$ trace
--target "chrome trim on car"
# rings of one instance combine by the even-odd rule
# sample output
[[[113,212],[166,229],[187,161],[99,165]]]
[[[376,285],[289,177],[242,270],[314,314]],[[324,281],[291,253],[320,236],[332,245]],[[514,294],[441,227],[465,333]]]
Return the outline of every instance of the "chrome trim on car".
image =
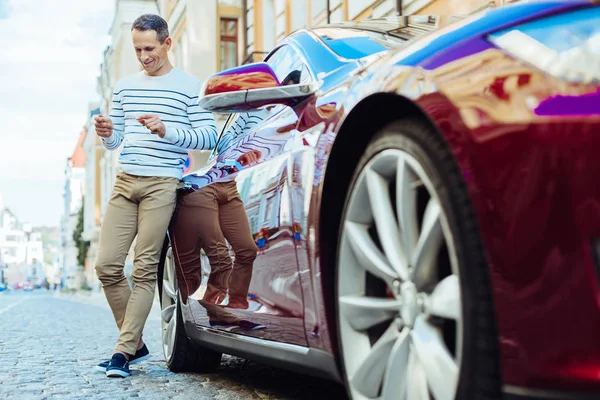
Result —
[[[246,103],[257,101],[270,100],[289,100],[308,96],[316,92],[320,85],[319,81],[310,83],[281,86],[273,88],[264,88],[249,90],[246,96]]]
[[[186,332],[189,337],[205,346],[224,353],[271,364],[283,368],[312,375],[317,377],[330,379],[340,383],[342,382],[334,356],[324,351],[301,346],[259,339],[254,337],[235,334],[196,325],[186,320],[185,325]]]
[[[240,91],[236,91],[224,93],[220,93],[208,95],[200,97],[198,101],[199,106],[205,110],[210,111],[221,109],[225,108],[231,105],[235,105],[244,104],[246,96],[247,90],[242,90]]]

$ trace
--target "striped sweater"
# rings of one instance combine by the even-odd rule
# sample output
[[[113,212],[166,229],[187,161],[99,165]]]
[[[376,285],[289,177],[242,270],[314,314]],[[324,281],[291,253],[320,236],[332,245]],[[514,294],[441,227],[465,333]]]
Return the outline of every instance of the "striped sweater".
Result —
[[[124,144],[119,158],[122,171],[132,175],[182,178],[183,168],[189,149],[214,149],[217,139],[217,131],[212,113],[202,109],[197,105],[201,84],[198,79],[174,67],[168,74],[156,77],[148,76],[143,71],[121,79],[117,82],[113,96],[110,117],[114,126],[113,135],[108,138],[102,138],[103,145],[111,151]],[[136,117],[144,114],[157,115],[166,126],[166,134],[164,138],[152,133],[137,121]]]

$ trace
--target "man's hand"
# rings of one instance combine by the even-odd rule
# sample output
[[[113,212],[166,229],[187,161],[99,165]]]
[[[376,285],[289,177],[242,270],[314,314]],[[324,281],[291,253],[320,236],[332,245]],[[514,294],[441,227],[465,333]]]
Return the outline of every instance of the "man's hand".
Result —
[[[262,153],[258,150],[252,150],[250,151],[245,153],[240,156],[237,161],[244,167],[255,163],[256,162],[260,160]]]
[[[97,135],[104,138],[108,138],[112,136],[113,130],[113,124],[111,119],[107,117],[104,117],[101,113],[95,117],[95,128]]]
[[[166,133],[166,128],[165,126],[158,116],[154,115],[147,114],[136,117],[139,122],[153,133],[158,135],[159,137],[164,138]]]

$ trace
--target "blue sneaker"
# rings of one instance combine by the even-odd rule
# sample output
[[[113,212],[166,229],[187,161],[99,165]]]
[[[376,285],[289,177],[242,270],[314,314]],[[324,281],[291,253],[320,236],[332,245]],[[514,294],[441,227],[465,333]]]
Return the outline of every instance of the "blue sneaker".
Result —
[[[119,353],[115,353],[112,357],[111,361],[106,369],[106,377],[119,377],[123,378],[131,376],[129,368],[129,362],[123,354]]]
[[[136,351],[136,352],[130,359],[128,364],[135,364],[147,359],[150,357],[149,351],[145,343],[143,347]],[[101,372],[105,372],[111,360],[107,360],[100,363],[94,368]]]

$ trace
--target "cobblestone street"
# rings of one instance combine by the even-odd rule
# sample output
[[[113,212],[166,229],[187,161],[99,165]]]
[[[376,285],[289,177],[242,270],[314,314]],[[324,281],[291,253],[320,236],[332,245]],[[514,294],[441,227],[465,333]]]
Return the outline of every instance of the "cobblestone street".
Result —
[[[116,339],[117,332],[110,310],[102,296],[61,295],[41,291],[0,293],[0,399],[119,399],[124,398],[163,399],[346,399],[344,389],[337,384],[225,355],[221,367],[216,373],[207,375],[191,374],[175,374],[166,369],[163,359],[160,326],[160,313],[156,302],[143,334],[151,354],[150,359],[132,367],[133,377],[125,379],[109,379],[93,368],[100,361],[109,357]]]

